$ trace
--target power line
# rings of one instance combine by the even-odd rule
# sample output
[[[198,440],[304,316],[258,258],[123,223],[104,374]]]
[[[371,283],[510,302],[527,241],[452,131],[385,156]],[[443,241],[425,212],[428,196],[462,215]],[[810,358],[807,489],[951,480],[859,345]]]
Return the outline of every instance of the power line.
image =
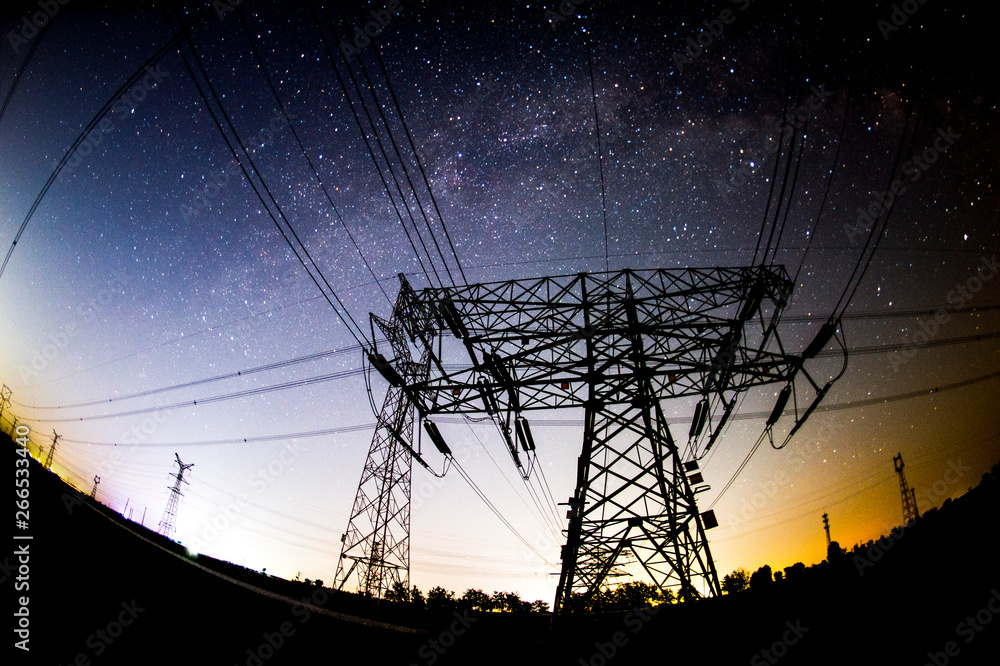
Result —
[[[144,62],[118,89],[112,96],[98,111],[77,137],[50,175],[33,202],[19,228],[0,268],[0,279],[1,279],[17,244],[34,214],[51,187],[76,151],[97,125],[127,91],[145,75],[147,71],[175,47],[196,27],[206,20],[214,10],[210,9],[205,11],[188,26],[184,26],[182,21],[179,33],[173,34],[172,38]],[[170,30],[174,32],[172,25]]]
[[[289,118],[284,105],[262,58],[254,43],[254,41],[243,15],[242,8],[237,7],[237,14],[253,53],[278,104],[279,108],[312,172],[327,200],[369,272],[391,307],[392,301],[359,247],[357,242],[340,213],[318,171],[307,151],[294,125]]]
[[[583,32],[586,51],[592,97],[599,163],[604,241],[605,271],[609,272],[609,248],[605,181],[603,163],[603,153],[601,137],[600,118],[597,105],[596,93],[595,76],[592,61],[591,47],[588,30],[584,27]],[[593,25],[593,16],[597,9],[592,8],[590,18]]]
[[[14,75],[11,83],[11,87],[0,105],[0,121],[1,123],[12,97],[22,79],[24,71],[32,59],[38,47],[47,33],[51,23],[51,19],[44,22],[32,44]]]
[[[55,406],[49,406],[29,405],[15,401],[20,405],[27,408],[43,410],[76,408],[113,403],[137,398],[153,396],[167,392],[250,375],[271,370],[280,369],[307,362],[364,350],[360,345],[352,345],[345,348],[320,352],[277,362],[201,379],[154,389],[101,399]]]
[[[141,397],[148,397],[172,391],[250,375],[261,372],[283,368],[306,362],[362,350],[358,344],[341,349],[326,351],[193,381],[134,393],[67,405],[49,406],[27,405],[12,399],[11,402],[30,409],[56,410],[108,404]],[[125,412],[117,415],[129,415],[204,403],[219,401],[256,394],[247,391],[259,391],[263,393],[344,378],[363,374],[364,367],[346,369],[342,371],[239,392],[162,406],[151,407],[139,412]],[[848,348],[850,354],[866,355],[896,352],[906,350],[958,345],[1000,338],[1000,331],[956,337],[933,339],[921,344],[906,342],[884,345],[873,345]],[[855,313],[844,318],[861,319],[904,316],[918,316],[934,314],[934,311],[920,310],[878,313]],[[818,352],[817,357],[832,357],[842,355],[838,350]],[[468,367],[459,364],[443,364],[445,368],[457,368]],[[805,317],[795,320],[803,322],[819,321],[818,319]],[[985,306],[991,309],[1000,309],[1000,306]],[[78,419],[68,418],[61,421],[73,421]],[[109,418],[114,415],[106,415],[100,418]],[[44,418],[38,422],[47,422]]]
[[[393,101],[419,170],[423,179],[435,211],[438,217],[462,278],[463,283],[468,283],[454,244],[449,233],[443,216],[440,211],[436,198],[432,190],[420,157],[406,122],[401,108],[379,50],[377,44],[373,44],[372,48],[383,74],[387,89]]]
[[[386,193],[404,231],[422,271],[429,283],[433,284],[429,273],[408,229],[373,149],[337,64],[337,59],[334,55],[313,4],[309,3],[310,11],[333,70],[345,99],[358,127],[360,134]],[[353,84],[358,93],[362,108],[375,135],[375,139],[397,187],[402,202],[414,226],[414,230],[420,243],[426,248],[413,219],[412,214],[397,181],[370,115],[352,71],[348,65],[347,69]],[[444,285],[432,261],[431,269],[440,284]]]
[[[841,315],[847,309],[871,263],[875,253],[885,235],[889,220],[898,198],[893,199],[884,215],[880,230],[877,218],[873,224],[858,262],[849,278],[844,291],[834,308],[835,315],[830,319],[834,321],[838,308]],[[892,167],[889,172],[889,183],[885,191],[891,190],[891,185],[894,181],[897,168],[902,158],[907,133],[913,114],[912,108],[916,101],[912,101],[908,110],[905,122],[900,136],[900,141]],[[915,141],[920,120],[920,112],[918,108],[910,139],[910,146],[911,152]],[[861,272],[852,290],[851,283],[860,267]],[[839,307],[843,301],[843,308]],[[867,252],[867,261],[864,259]],[[874,236],[875,242],[871,243]],[[871,251],[867,251],[870,245]]]
[[[986,375],[929,389],[918,390],[899,394],[830,405],[820,405],[815,411],[824,412],[856,408],[922,397],[971,385],[1000,377],[1000,370]],[[713,508],[745,468],[751,458],[758,449],[767,434],[765,430],[757,440],[736,471],[710,505],[709,509]],[[764,411],[759,414],[768,414]],[[787,411],[782,415],[788,415]],[[734,418],[741,416],[737,414]]]
[[[794,287],[797,282],[802,269],[808,256],[827,202],[836,170],[839,163],[839,158],[842,147],[850,109],[851,93],[850,81],[848,81],[843,118],[837,140],[833,163],[831,167],[819,208],[806,244],[805,251],[800,261],[791,283]]]
[[[277,384],[199,399],[180,402],[107,414],[78,417],[48,418],[37,418],[31,420],[41,423],[69,422],[98,420],[143,414],[203,404],[208,404],[283,390],[302,387],[363,374],[363,369],[357,368],[334,373],[290,381]]]
[[[515,529],[514,527],[479,488],[467,473],[458,461],[452,458],[453,463],[458,472],[466,482],[486,505],[500,520],[529,550],[535,554],[543,561],[553,567],[557,566],[550,562]]]
[[[1000,376],[999,371],[969,379],[929,388],[877,397],[817,406],[816,412],[826,412],[847,410],[929,396],[994,379]],[[159,447],[209,446],[269,441],[279,441],[371,430],[376,427],[375,422],[351,426],[309,431],[261,436],[201,441],[134,445],[139,448]],[[584,426],[584,421],[579,419],[541,419],[534,422],[536,427],[571,427],[578,428]],[[772,412],[769,411],[734,413],[729,421],[755,420],[767,418]],[[64,438],[63,441],[100,446],[120,446],[114,442],[97,442]],[[665,420],[668,425],[690,424],[693,417],[667,417]],[[462,423],[465,419],[444,417],[438,417],[435,421],[443,423]],[[782,412],[782,416],[794,415],[794,410],[790,408]],[[46,422],[38,419],[28,419],[29,422]]]
[[[779,131],[778,140],[778,152],[776,156],[770,182],[770,186],[760,229],[758,235],[751,265],[756,265],[756,260],[761,247],[773,198],[779,166],[783,152],[781,148],[784,144],[784,133]],[[792,29],[793,21],[789,13],[787,31],[787,37],[786,72],[784,92],[783,96],[784,102],[781,119],[787,118],[789,105],[791,98],[792,69],[793,59],[793,38]],[[767,251],[765,248],[765,256]]]
[[[348,310],[306,248],[270,190],[242,141],[223,105],[206,71],[190,36],[185,36],[185,40],[192,53],[193,59],[217,105],[222,116],[240,147],[250,169],[249,171],[225,132],[191,66],[186,54],[180,49],[182,59],[191,78],[212,119],[223,138],[232,155],[239,165],[244,175],[287,244],[329,304],[359,345],[367,348],[364,332],[350,314]],[[288,228],[286,232],[268,205],[251,176],[251,172],[255,172],[265,193],[280,217]],[[326,286],[330,293],[328,294],[310,269],[309,264],[315,268],[316,273]],[[290,231],[298,246],[293,244],[287,233]],[[164,8],[164,16],[173,31],[168,15]],[[330,298],[331,294],[340,307],[336,306]]]

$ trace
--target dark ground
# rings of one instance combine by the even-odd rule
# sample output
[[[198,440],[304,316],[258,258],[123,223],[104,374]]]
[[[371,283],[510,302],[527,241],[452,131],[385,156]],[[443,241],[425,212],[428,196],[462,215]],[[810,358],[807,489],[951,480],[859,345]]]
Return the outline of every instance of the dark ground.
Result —
[[[0,572],[7,600],[29,595],[30,654],[14,649],[16,663],[55,665],[182,663],[239,666],[328,663],[418,664],[627,664],[634,663],[817,664],[840,663],[905,664],[995,664],[1000,653],[1000,573],[997,532],[1000,483],[988,474],[976,489],[909,527],[862,575],[851,553],[836,565],[821,564],[762,589],[686,605],[664,606],[656,614],[622,613],[600,617],[569,617],[551,627],[550,615],[474,614],[466,631],[453,614],[436,614],[383,604],[377,611],[364,599],[266,576],[203,556],[191,561],[181,547],[82,496],[31,459],[29,530],[10,529],[13,534],[31,534],[32,541],[12,541]],[[29,543],[29,591],[15,591],[18,561],[13,549]],[[325,615],[298,602],[304,598],[338,613],[384,624],[373,626]],[[464,631],[452,641],[449,626]],[[134,621],[122,608],[134,604]],[[118,619],[130,622],[119,633]],[[12,630],[18,619],[7,614]],[[287,637],[278,639],[283,623]]]

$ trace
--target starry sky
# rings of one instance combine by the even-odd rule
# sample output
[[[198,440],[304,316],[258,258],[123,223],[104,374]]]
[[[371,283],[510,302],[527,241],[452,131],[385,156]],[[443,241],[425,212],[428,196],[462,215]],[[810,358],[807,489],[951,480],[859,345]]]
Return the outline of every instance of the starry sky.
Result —
[[[256,192],[265,187],[352,317],[368,332],[368,312],[388,318],[402,272],[416,289],[438,283],[431,260],[478,282],[626,268],[751,265],[758,242],[797,280],[781,336],[792,353],[805,347],[853,283],[871,225],[858,219],[898,179],[902,185],[882,238],[848,305],[842,331],[852,353],[846,373],[788,448],[762,447],[714,508],[721,524],[709,533],[720,576],[734,569],[819,562],[826,554],[820,515],[829,513],[833,538],[846,546],[877,537],[902,521],[893,455],[901,451],[922,512],[964,492],[997,460],[998,320],[997,96],[983,10],[928,2],[906,17],[882,1],[859,12],[834,2],[795,6],[760,0],[626,4],[590,0],[561,16],[558,4],[402,2],[370,43],[349,54],[356,78],[363,62],[397,140],[411,136],[455,251],[414,251],[380,176],[391,177],[380,155],[376,167],[337,75],[361,113],[340,43],[387,5],[281,3],[245,0],[237,13],[204,3],[128,4],[73,1],[40,34],[26,26],[39,7],[4,8],[0,52],[0,246],[8,249],[60,160],[124,83],[185,24],[195,50],[171,48],[117,100],[75,151],[32,213],[0,279],[0,380],[12,390],[13,413],[45,449],[60,434],[53,470],[87,493],[100,473],[99,500],[154,528],[163,515],[175,452],[192,467],[177,521],[177,538],[196,550],[270,573],[331,580],[374,423],[357,343],[295,256]],[[438,482],[415,465],[411,579],[420,588],[508,590],[552,602],[563,526],[534,506],[492,425],[453,421],[440,426],[457,459],[539,555],[526,548],[454,474]],[[582,428],[580,412],[559,412],[555,424],[535,428],[540,460],[557,503],[572,493]],[[699,500],[711,505],[760,435],[763,418],[736,420],[702,466],[710,489]],[[247,180],[214,120],[245,145],[259,177]],[[778,388],[748,392],[740,412],[770,411]],[[839,358],[820,358],[812,371],[824,381],[840,372]],[[802,106],[795,143],[776,141]],[[404,129],[374,54],[377,49],[406,124]],[[373,373],[372,400],[380,405],[387,383]]]

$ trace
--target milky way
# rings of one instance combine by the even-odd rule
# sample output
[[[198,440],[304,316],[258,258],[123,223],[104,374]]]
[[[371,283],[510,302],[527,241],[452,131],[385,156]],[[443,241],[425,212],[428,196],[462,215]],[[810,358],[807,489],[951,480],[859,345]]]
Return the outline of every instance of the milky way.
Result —
[[[850,285],[872,223],[898,179],[887,231],[846,312],[878,314],[843,322],[848,346],[910,345],[893,353],[857,354],[826,400],[839,405],[984,377],[1000,368],[997,338],[955,345],[937,342],[997,331],[997,112],[986,17],[977,11],[927,2],[897,28],[891,2],[856,12],[843,6],[789,8],[761,1],[642,4],[586,2],[562,15],[557,4],[402,2],[363,8],[244,1],[237,13],[204,3],[174,11],[64,7],[41,34],[25,27],[30,11],[3,10],[0,94],[15,89],[0,119],[0,239],[11,242],[53,170],[98,110],[174,32],[209,12],[189,35],[235,134],[214,102],[207,106],[187,67],[211,100],[189,45],[171,49],[109,111],[62,170],[31,217],[0,281],[0,380],[13,390],[13,411],[45,448],[55,429],[62,437],[55,470],[82,489],[102,470],[101,499],[116,509],[148,507],[147,527],[160,519],[174,451],[194,466],[179,515],[178,537],[210,554],[271,572],[330,580],[372,430],[261,442],[215,443],[373,423],[365,379],[358,373],[297,388],[113,418],[93,417],[180,403],[360,368],[360,352],[351,351],[168,392],[78,407],[71,405],[178,385],[349,346],[356,342],[294,255],[222,138],[212,114],[246,150],[280,210],[365,333],[370,311],[387,318],[403,272],[416,288],[436,284],[461,265],[469,282],[627,268],[750,265],[757,249],[798,277],[783,336],[794,352],[806,345]],[[818,414],[786,451],[762,450],[716,508],[721,525],[711,537],[720,570],[822,560],[826,551],[819,515],[829,510],[836,539],[849,546],[887,531],[901,519],[891,456],[902,451],[915,488],[931,487],[949,458],[971,463],[975,474],[947,492],[957,495],[996,460],[994,379],[924,397]],[[551,599],[561,537],[537,515],[490,427],[441,426],[472,475],[549,562],[527,551],[459,481],[449,478],[414,501],[413,576],[420,587],[518,589],[525,597]],[[455,250],[413,249],[379,174],[391,178],[363,114],[376,167],[331,62],[331,54],[358,113],[363,111],[349,78],[363,62],[396,139],[407,138],[390,93],[394,93]],[[558,502],[572,492],[579,428],[545,427],[539,452]],[[710,503],[760,434],[760,421],[741,421],[704,467]],[[402,155],[427,209],[431,201],[407,143]],[[748,396],[741,410],[770,410],[777,388]],[[380,17],[384,23],[366,43],[347,34]],[[373,375],[371,400],[379,405],[386,385]],[[943,318],[890,315],[937,308]],[[790,482],[774,484],[775,470],[788,470]],[[227,529],[207,531],[228,510]],[[767,501],[746,510],[755,491]],[[414,487],[430,484],[416,469]],[[837,374],[835,361],[817,374]]]

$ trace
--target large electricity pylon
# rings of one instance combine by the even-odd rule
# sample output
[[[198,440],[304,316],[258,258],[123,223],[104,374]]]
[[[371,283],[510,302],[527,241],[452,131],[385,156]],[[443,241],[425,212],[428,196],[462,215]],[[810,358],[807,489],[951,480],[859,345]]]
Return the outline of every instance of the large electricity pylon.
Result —
[[[427,380],[430,355],[428,345],[416,362],[412,357],[408,343],[408,335],[428,340],[433,332],[429,316],[419,317],[412,311],[413,291],[401,275],[401,287],[391,316],[388,322],[372,315],[373,325],[377,325],[390,344],[398,373],[386,394],[358,488],[347,530],[342,536],[342,548],[335,579],[337,589],[353,586],[360,593],[380,599],[397,583],[409,589],[409,538],[414,406],[406,397],[403,386]],[[384,356],[376,352],[369,359],[380,372],[386,371],[387,362]],[[405,328],[408,323],[416,327]]]
[[[585,423],[575,489],[570,501],[555,612],[582,607],[609,582],[609,574],[624,567],[684,600],[719,594],[719,582],[704,531],[718,524],[712,512],[700,513],[694,497],[700,491],[696,460],[716,442],[742,391],[765,384],[791,381],[804,359],[784,353],[776,340],[778,319],[791,293],[790,279],[780,266],[741,268],[627,270],[424,289],[414,293],[404,284],[394,311],[396,326],[382,326],[393,345],[394,359],[379,358],[375,366],[391,385],[386,404],[399,413],[409,401],[422,418],[437,414],[485,413],[492,417],[521,475],[528,479],[534,466],[535,446],[524,411],[582,407]],[[691,408],[695,418],[682,451],[669,428],[662,404],[671,399],[674,410]],[[413,345],[422,350],[416,372],[409,347],[387,334],[405,328]],[[444,365],[441,355],[458,350],[472,363]],[[379,540],[372,538],[373,548],[354,560],[380,561]],[[451,453],[432,424],[427,424],[432,439],[445,456]],[[442,336],[446,329],[462,343],[443,352]],[[401,447],[410,449],[407,434],[397,430]],[[368,585],[370,589],[387,589],[385,578]],[[367,504],[377,504],[375,497],[365,494]]]
[[[194,464],[184,464],[175,452],[175,458],[179,468],[177,473],[170,475],[175,478],[175,482],[173,486],[168,488],[170,492],[165,510],[158,527],[158,532],[162,535],[168,538],[172,538],[175,531],[175,523],[180,497],[182,497],[181,486],[182,483],[190,483],[183,478],[186,471],[194,466]]]
[[[895,471],[899,477],[903,517],[904,525],[919,518],[915,495],[915,490],[911,489],[908,484],[903,470],[905,466],[900,452],[893,459]]]

